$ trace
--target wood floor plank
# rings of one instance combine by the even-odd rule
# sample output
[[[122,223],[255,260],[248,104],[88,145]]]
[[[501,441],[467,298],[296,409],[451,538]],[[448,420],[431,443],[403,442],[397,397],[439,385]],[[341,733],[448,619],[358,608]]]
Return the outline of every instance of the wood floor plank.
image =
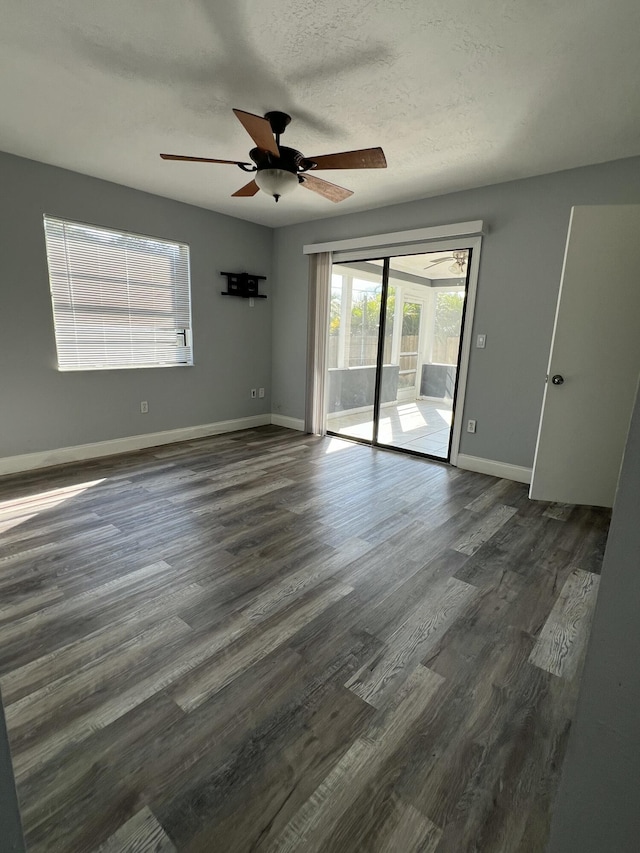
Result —
[[[496,503],[505,504],[505,496],[508,496],[512,489],[513,484],[510,480],[498,479],[479,495],[466,505],[464,509],[479,513],[483,513],[492,508]]]
[[[507,734],[517,722],[525,721],[529,703],[537,700],[546,683],[545,678],[537,678],[527,660],[533,644],[532,638],[514,629],[496,632],[493,643],[488,643],[476,660],[477,668],[469,667],[463,680],[446,682],[427,714],[421,721],[420,737],[413,752],[407,759],[397,785],[398,794],[412,804],[446,832],[446,828],[462,806],[464,793],[470,788],[474,791],[478,779],[498,773],[511,748]],[[436,757],[425,773],[424,765],[426,756]],[[465,826],[471,825],[475,821],[466,819]],[[483,796],[487,789],[482,785]]]
[[[486,650],[499,641],[505,626],[509,627],[513,608],[527,586],[527,582],[518,573],[502,569],[496,573],[493,585],[483,587],[459,613],[455,621],[425,656],[422,663],[453,682],[466,681],[470,671],[481,670],[485,664]]]
[[[0,524],[0,534],[2,538],[0,548],[0,554],[9,553],[8,549],[12,547],[18,550],[23,549],[27,550],[34,544],[45,542],[50,542],[53,537],[67,532],[72,529],[75,533],[95,528],[100,517],[94,512],[69,513],[65,511],[61,518],[56,520],[50,512],[43,513],[34,509],[26,514],[26,518],[22,516]]]
[[[562,521],[566,521],[570,516],[574,509],[573,505],[558,503],[553,503],[544,511],[543,516]]]
[[[434,851],[439,843],[442,833],[441,829],[411,805],[404,802],[393,789],[401,772],[403,748],[395,756],[388,760],[378,772],[375,782],[366,785],[337,822],[330,838],[326,839],[323,853],[338,853],[352,849],[357,844],[362,850],[411,851]]]
[[[24,548],[16,547],[0,557],[0,567],[4,576],[8,573],[19,574],[23,572],[25,567],[40,557],[50,559],[57,554],[82,548],[85,543],[89,543],[95,547],[99,542],[115,541],[120,534],[120,530],[112,524],[104,524],[81,533],[51,541],[47,541],[40,544],[30,545]]]
[[[112,578],[105,583],[0,626],[0,672],[8,672],[43,655],[45,651],[67,644],[63,641],[86,635],[106,622],[113,624],[122,616],[133,609],[143,598],[150,599],[149,606],[153,606],[153,597],[166,591],[176,579],[176,572],[163,560],[135,571]],[[55,630],[60,624],[64,625],[65,634]]]
[[[525,665],[517,678],[512,678],[508,712],[499,707],[500,718],[491,725],[498,732],[503,729],[505,734],[497,737],[491,750],[485,751],[479,772],[470,775],[450,820],[446,823],[441,841],[441,850],[513,850],[519,853],[542,853],[546,849],[553,797],[556,789],[569,731],[571,710],[575,703],[575,687],[570,682],[531,667],[532,676]],[[479,775],[484,782],[478,786]]]
[[[312,568],[305,568],[291,574],[287,574],[282,580],[272,584],[267,592],[258,596],[244,611],[249,620],[262,620],[285,608],[294,600],[304,593],[331,577],[337,569],[344,566],[366,553],[370,548],[369,544],[359,539],[352,539],[328,557],[315,563]]]
[[[64,596],[59,587],[52,585],[52,586],[39,592],[34,592],[27,590],[22,594],[18,596],[12,596],[13,600],[9,602],[0,608],[0,625],[6,622],[10,622],[21,617],[32,614],[60,601]]]
[[[529,501],[525,485],[342,441],[269,426],[0,478],[0,673],[26,839],[29,852],[164,849],[192,853],[288,850],[455,853],[542,853],[575,705],[609,518],[608,511],[589,507],[564,507]]]
[[[493,587],[506,571],[520,571],[530,561],[532,553],[535,559],[535,551],[540,542],[545,522],[540,519],[523,518],[516,515],[474,553],[466,561],[455,573],[456,577],[479,588]]]
[[[387,821],[376,839],[372,848],[377,853],[397,853],[402,850],[408,853],[435,853],[441,837],[442,831],[416,809],[408,804],[398,801],[395,805],[393,821]]]
[[[337,823],[361,790],[374,778],[378,768],[397,747],[423,712],[442,682],[441,677],[423,667],[417,667],[407,681],[393,705],[381,720],[371,727],[362,739],[356,741],[285,828],[280,836],[269,849],[282,853],[303,849],[311,851],[323,850]]]
[[[227,626],[222,626],[214,638],[208,634],[191,637],[189,643],[178,645],[174,656],[167,654],[151,672],[126,689],[116,693],[110,693],[103,702],[70,721],[63,723],[53,734],[24,750],[16,753],[14,763],[17,777],[23,778],[43,763],[52,761],[71,744],[80,745],[97,729],[105,728],[151,697],[165,690],[178,679],[182,678],[230,644],[238,636],[247,631],[247,623],[242,620],[233,620]]]
[[[465,555],[450,549],[436,549],[434,557],[429,559],[404,581],[397,585],[391,584],[368,606],[364,608],[356,623],[358,627],[362,626],[377,637],[387,639],[404,623],[415,608],[420,606],[431,593],[434,588],[441,588],[443,582],[452,577],[457,577],[469,558]]]
[[[95,853],[176,853],[176,849],[148,807],[144,808],[128,821],[105,842],[95,849]]]
[[[454,550],[460,551],[461,553],[472,555],[487,541],[517,512],[517,508],[502,505],[498,505],[491,510],[482,520],[477,529],[471,532],[453,545]]]
[[[196,793],[200,817],[207,817],[204,827],[182,848],[190,853],[207,853],[218,844],[226,850],[267,850],[301,804],[306,802],[319,782],[344,752],[346,744],[351,742],[366,722],[370,710],[366,705],[343,689],[339,687],[320,691],[324,700],[307,709],[303,708],[292,720],[285,741],[287,745],[283,751],[283,740],[279,735],[272,739],[267,735],[264,749],[241,750],[230,768],[233,772],[242,770],[238,783],[231,789],[219,775]],[[227,799],[226,807],[217,819],[220,799]]]
[[[601,568],[607,537],[610,516],[610,512],[601,508],[587,507],[575,507],[572,517],[574,524],[570,525],[567,534],[567,539],[571,542],[572,560],[573,564],[583,570],[599,574]]]
[[[191,508],[199,505],[205,507],[209,505],[211,496],[228,489],[251,484],[259,485],[264,482],[271,467],[281,467],[280,459],[272,460],[271,464],[262,463],[260,467],[229,472],[225,474],[218,474],[214,477],[210,476],[205,479],[200,475],[186,488],[179,490],[167,490],[166,497],[173,504],[183,504]]]
[[[177,615],[177,611],[191,599],[199,599],[202,595],[202,587],[194,583],[183,587],[178,586],[165,595],[152,599],[142,607],[133,610],[120,619],[115,619],[97,630],[88,632],[80,637],[2,675],[0,681],[6,703],[10,704],[67,674],[75,671],[147,629],[161,615],[164,625]]]
[[[81,483],[50,489],[38,490],[13,498],[0,501],[0,524],[5,531],[5,522],[13,521],[24,522],[25,519],[30,520],[44,512],[49,512],[68,501],[73,500],[86,491],[102,483],[101,479]]]
[[[576,568],[568,578],[546,622],[530,656],[531,663],[557,676],[570,678],[575,675],[588,638],[599,587],[599,576]]]
[[[124,759],[129,758],[140,764],[141,756],[150,756],[159,750],[163,731],[185,718],[183,712],[165,696],[159,696],[141,704],[106,730],[96,730],[80,749],[71,749],[24,780],[20,786],[22,813],[29,853],[48,853],[59,850],[89,851],[105,841],[140,809],[139,795],[128,785],[127,777],[118,769],[128,767]]]
[[[247,489],[236,489],[234,493],[234,487],[229,487],[223,493],[219,493],[215,501],[207,501],[205,505],[194,510],[197,514],[204,513],[213,513],[221,510],[239,506],[249,502],[254,499],[263,497],[268,494],[284,489],[293,484],[293,481],[285,478],[275,479],[276,480],[268,479],[264,482]]]
[[[355,675],[346,685],[354,693],[377,708],[383,707],[388,700],[412,671],[414,666],[426,655],[453,622],[457,615],[474,596],[476,592],[475,588],[455,578],[449,578],[438,585],[434,584],[427,602],[413,610],[408,619],[389,637],[386,648],[373,667],[367,667]]]
[[[353,592],[353,588],[343,584],[333,584],[294,609],[289,615],[275,620],[248,642],[229,649],[225,649],[224,659],[219,660],[217,666],[207,665],[196,670],[171,692],[177,704],[186,711],[193,710],[226,685],[241,672],[287,641],[305,625],[335,602]]]
[[[35,741],[59,722],[69,725],[70,720],[87,713],[97,703],[102,706],[102,695],[110,688],[115,693],[122,690],[132,674],[139,672],[140,663],[173,641],[191,633],[191,629],[180,619],[173,617],[165,622],[128,639],[101,655],[93,657],[81,667],[57,679],[52,679],[45,685],[14,702],[5,704],[7,719],[12,729],[12,741],[18,764],[25,745]]]

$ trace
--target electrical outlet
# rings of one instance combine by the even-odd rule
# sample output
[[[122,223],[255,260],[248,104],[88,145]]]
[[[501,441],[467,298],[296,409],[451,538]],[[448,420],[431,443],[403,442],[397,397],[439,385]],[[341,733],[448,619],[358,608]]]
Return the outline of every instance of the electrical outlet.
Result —
[[[259,396],[260,398],[264,398],[265,394],[265,389],[263,388],[259,388]]]
[[[470,433],[475,433],[476,431],[476,420],[474,419],[469,419],[467,422],[467,432]]]
[[[253,400],[254,399],[257,397],[257,391],[254,387],[252,390],[251,388],[250,395]]]
[[[149,409],[147,401],[141,401],[140,406],[140,412],[144,414],[144,413],[148,413]]]
[[[477,348],[485,348],[486,344],[486,335],[484,334],[478,334],[477,337],[477,342],[476,344]]]

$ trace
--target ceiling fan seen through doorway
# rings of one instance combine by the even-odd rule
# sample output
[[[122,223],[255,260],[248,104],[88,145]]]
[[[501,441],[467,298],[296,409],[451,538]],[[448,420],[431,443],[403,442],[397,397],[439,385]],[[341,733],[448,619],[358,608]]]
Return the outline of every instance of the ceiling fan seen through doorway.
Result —
[[[446,257],[440,258],[432,262],[423,269],[427,270],[431,269],[441,264],[453,261],[448,268],[448,272],[458,275],[464,275],[466,271],[466,266],[468,258],[468,250],[460,250],[458,251],[453,251],[451,255]]]
[[[300,185],[336,203],[342,201],[352,195],[352,191],[315,176],[311,172],[334,169],[353,169],[386,168],[386,160],[382,148],[378,147],[311,157],[306,157],[298,150],[280,145],[280,137],[291,120],[287,113],[276,111],[268,112],[262,117],[234,108],[235,114],[256,145],[248,154],[253,162],[215,159],[171,154],[159,154],[162,159],[171,160],[236,165],[245,172],[254,173],[255,177],[247,184],[231,195],[235,197],[252,197],[260,190],[272,196],[277,203],[279,198]]]

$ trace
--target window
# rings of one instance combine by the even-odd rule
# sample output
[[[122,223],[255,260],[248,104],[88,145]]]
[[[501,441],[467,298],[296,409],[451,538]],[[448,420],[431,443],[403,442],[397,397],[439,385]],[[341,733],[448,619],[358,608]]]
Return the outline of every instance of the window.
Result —
[[[192,363],[189,249],[187,245],[62,220],[45,215],[44,223],[59,370],[63,371],[188,365]]]

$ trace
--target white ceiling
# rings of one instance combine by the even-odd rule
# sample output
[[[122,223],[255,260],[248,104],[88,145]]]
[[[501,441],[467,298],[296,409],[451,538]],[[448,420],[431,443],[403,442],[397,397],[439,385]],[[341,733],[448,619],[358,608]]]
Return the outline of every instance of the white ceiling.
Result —
[[[271,226],[282,225],[640,154],[640,2],[634,0],[293,0],[2,0],[0,35],[0,149]],[[249,178],[235,166],[163,162],[158,152],[243,160],[253,144],[231,111],[233,107],[260,114],[272,108],[289,112],[294,118],[282,141],[309,156],[381,144],[388,159],[388,170],[322,172],[322,177],[355,190],[355,196],[337,205],[300,188],[277,204],[262,193],[252,198],[229,198]]]

